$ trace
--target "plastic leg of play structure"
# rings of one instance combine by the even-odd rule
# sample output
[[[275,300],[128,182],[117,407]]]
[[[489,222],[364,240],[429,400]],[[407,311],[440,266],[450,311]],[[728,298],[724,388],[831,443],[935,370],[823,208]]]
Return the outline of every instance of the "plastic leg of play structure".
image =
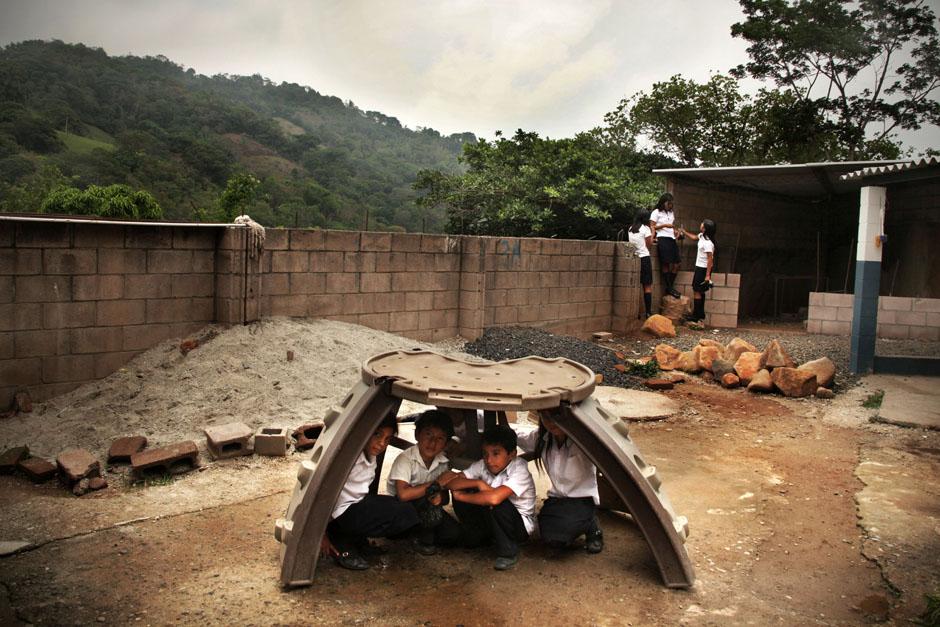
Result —
[[[356,459],[385,416],[397,413],[401,400],[389,395],[387,381],[377,380],[371,385],[359,381],[339,408],[330,410],[324,417],[325,426],[318,439],[309,459],[301,462],[293,495],[285,518],[276,521],[275,536],[281,543],[281,583],[285,586],[311,585],[319,556],[321,539],[324,535],[336,502]]]
[[[625,423],[618,417],[607,412],[590,396],[577,404],[562,404],[558,409],[546,411],[557,423],[585,452],[607,479],[617,496],[625,504],[651,549],[666,585],[673,588],[688,588],[694,583],[694,571],[684,546],[684,539],[689,534],[686,517],[676,516],[659,480],[655,467],[645,462],[636,446],[629,437]]]

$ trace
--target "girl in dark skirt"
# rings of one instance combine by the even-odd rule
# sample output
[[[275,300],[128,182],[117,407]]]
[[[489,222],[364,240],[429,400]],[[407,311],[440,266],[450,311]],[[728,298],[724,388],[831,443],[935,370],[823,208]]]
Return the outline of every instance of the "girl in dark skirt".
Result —
[[[652,245],[652,231],[648,225],[650,221],[650,212],[642,208],[637,213],[633,223],[628,231],[628,240],[633,245],[640,260],[640,280],[643,290],[643,295],[646,319],[651,316],[651,296],[653,279],[651,258],[649,249]]]
[[[675,289],[674,284],[680,265],[679,250],[676,239],[675,216],[673,210],[674,198],[671,193],[664,193],[660,198],[650,217],[650,226],[654,234],[654,239],[657,243],[657,247],[665,289],[666,293],[676,298],[682,295]]]
[[[693,234],[683,229],[684,234],[692,240],[698,242],[696,262],[692,285],[694,295],[693,312],[691,320],[697,322],[704,320],[705,316],[704,305],[705,292],[711,287],[711,275],[714,263],[716,225],[714,221],[707,219],[701,223],[699,234]]]

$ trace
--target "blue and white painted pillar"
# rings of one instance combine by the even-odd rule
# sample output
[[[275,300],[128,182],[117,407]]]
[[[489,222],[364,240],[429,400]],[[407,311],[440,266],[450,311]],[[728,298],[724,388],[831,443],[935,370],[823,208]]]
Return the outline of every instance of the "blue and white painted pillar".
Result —
[[[882,253],[884,216],[886,204],[886,188],[870,186],[861,188],[858,232],[857,257],[854,288],[854,310],[851,343],[850,370],[856,374],[872,373],[873,369],[875,350]]]

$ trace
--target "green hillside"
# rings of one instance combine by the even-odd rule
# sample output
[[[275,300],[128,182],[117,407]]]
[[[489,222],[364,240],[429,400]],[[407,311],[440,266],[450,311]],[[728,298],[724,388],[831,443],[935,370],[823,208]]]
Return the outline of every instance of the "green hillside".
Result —
[[[465,143],[477,141],[471,133],[442,136],[432,129],[409,130],[396,119],[376,111],[363,111],[353,104],[297,84],[274,83],[260,76],[204,76],[162,57],[113,57],[96,48],[59,42],[26,41],[0,48],[0,211],[38,211],[44,192],[60,184],[76,186],[124,184],[152,193],[169,219],[188,219],[214,206],[229,177],[245,171],[262,180],[249,214],[266,225],[361,228],[368,214],[370,229],[442,230],[446,219],[441,209],[417,206],[412,185],[419,170],[430,169],[457,174],[461,171],[457,159]]]

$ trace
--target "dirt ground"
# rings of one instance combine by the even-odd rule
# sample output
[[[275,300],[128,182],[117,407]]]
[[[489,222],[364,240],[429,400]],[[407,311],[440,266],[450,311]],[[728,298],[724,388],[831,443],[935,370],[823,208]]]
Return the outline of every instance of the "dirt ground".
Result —
[[[924,610],[924,594],[940,592],[940,432],[900,428],[869,421],[877,411],[862,409],[861,402],[871,391],[862,384],[829,401],[783,399],[727,390],[693,381],[663,393],[680,402],[681,412],[664,420],[632,424],[631,436],[647,459],[656,465],[676,511],[690,520],[689,554],[696,570],[697,582],[690,591],[664,589],[651,554],[637,528],[623,514],[603,513],[606,550],[597,556],[578,550],[557,554],[534,543],[526,547],[514,571],[497,573],[487,552],[456,550],[432,557],[416,556],[404,542],[389,544],[390,551],[365,572],[345,571],[323,559],[312,587],[284,591],[278,586],[279,546],[273,536],[274,520],[285,513],[301,452],[282,459],[249,457],[210,463],[169,483],[137,487],[112,477],[110,488],[78,499],[54,484],[35,486],[18,476],[0,476],[0,541],[31,541],[29,549],[0,558],[0,624],[287,624],[492,625],[516,623],[625,625],[823,624],[906,623]],[[252,368],[268,386],[274,377],[290,388],[292,379],[272,367]],[[352,386],[356,368],[335,372],[336,389]],[[244,338],[247,354],[263,365],[265,358]],[[281,415],[291,425],[298,417]]]

